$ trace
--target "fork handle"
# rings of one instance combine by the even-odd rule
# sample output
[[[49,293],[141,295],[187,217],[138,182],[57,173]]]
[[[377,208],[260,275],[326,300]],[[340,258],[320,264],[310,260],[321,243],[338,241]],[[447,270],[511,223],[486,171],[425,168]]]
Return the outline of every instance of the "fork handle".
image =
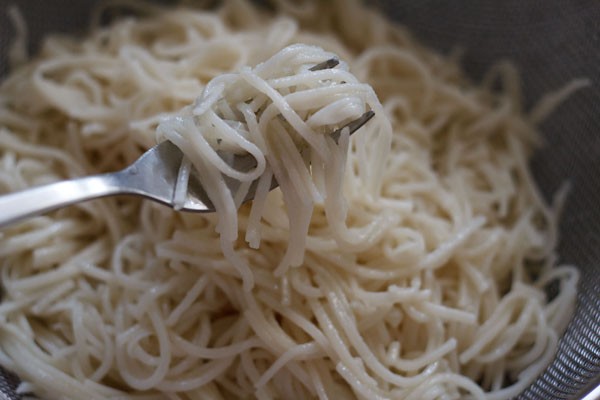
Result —
[[[114,174],[103,174],[53,183],[28,189],[22,191],[0,196],[0,229],[26,218],[41,214],[56,209],[79,202],[105,196],[121,193],[123,189],[118,184]]]

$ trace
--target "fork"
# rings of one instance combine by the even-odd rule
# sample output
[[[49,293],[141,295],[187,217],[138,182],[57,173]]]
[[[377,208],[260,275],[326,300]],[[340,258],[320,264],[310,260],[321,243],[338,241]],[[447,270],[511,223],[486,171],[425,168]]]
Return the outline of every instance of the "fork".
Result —
[[[57,182],[5,195],[0,197],[0,228],[4,227],[27,218],[80,202],[97,198],[116,195],[132,195],[141,196],[175,208],[174,197],[178,174],[183,158],[181,150],[169,141],[163,141],[147,151],[131,165],[120,171]],[[199,212],[213,212],[214,208],[193,169],[190,175],[186,197],[183,207],[177,206],[180,211]],[[373,111],[368,111],[358,118],[331,133],[332,138],[337,142],[342,130],[348,128],[351,135],[375,115]],[[255,159],[249,154],[223,158],[230,159],[230,165],[238,170],[249,170],[256,165]],[[248,201],[254,198],[258,179],[251,184],[244,201]],[[228,186],[233,190],[237,182],[227,179]],[[271,190],[278,186],[274,179]]]

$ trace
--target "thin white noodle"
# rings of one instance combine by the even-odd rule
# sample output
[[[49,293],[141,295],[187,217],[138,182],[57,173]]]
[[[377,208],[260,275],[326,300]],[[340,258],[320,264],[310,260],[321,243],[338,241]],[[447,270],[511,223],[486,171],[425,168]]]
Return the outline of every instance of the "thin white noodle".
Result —
[[[184,158],[181,164],[176,181],[173,197],[172,201],[174,205],[174,209],[179,210],[183,208],[185,204],[191,169],[191,163],[188,158]]]

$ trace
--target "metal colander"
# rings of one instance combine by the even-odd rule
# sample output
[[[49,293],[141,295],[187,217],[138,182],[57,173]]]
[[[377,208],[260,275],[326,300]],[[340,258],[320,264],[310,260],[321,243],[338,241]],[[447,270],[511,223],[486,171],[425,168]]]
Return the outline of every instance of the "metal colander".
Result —
[[[535,156],[532,163],[535,176],[547,199],[567,179],[572,186],[561,223],[561,240],[559,250],[561,262],[578,265],[582,274],[576,311],[560,343],[557,355],[545,372],[526,390],[520,395],[518,399],[581,399],[600,385],[600,244],[600,0],[522,0],[484,1],[408,0],[388,1],[380,0],[375,2],[389,17],[409,27],[422,42],[445,53],[459,44],[465,51],[463,66],[474,79],[478,79],[489,66],[500,59],[511,59],[522,73],[526,105],[530,105],[545,92],[556,89],[573,78],[586,77],[592,80],[592,86],[580,91],[559,108],[542,126],[546,144]],[[7,51],[13,31],[6,14],[9,4],[18,3],[30,29],[31,49],[33,53],[41,37],[50,32],[81,32],[85,28],[94,0],[0,0],[0,79],[7,71]],[[19,399],[14,390],[19,380],[0,369],[0,400]],[[600,399],[599,393],[587,396],[585,400]]]

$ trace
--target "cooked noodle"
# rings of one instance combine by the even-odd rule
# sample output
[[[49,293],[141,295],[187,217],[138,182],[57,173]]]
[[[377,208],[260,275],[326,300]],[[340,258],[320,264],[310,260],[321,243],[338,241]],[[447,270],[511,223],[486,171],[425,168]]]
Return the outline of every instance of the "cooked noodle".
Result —
[[[219,220],[216,229],[220,235],[224,255],[239,272],[248,291],[253,285],[252,273],[243,259],[234,255],[232,249],[238,233],[237,211],[254,180],[259,182],[261,195],[253,201],[246,232],[253,232],[247,239],[252,248],[258,248],[260,239],[260,218],[272,180],[276,178],[288,210],[289,226],[288,248],[274,272],[276,277],[283,276],[290,266],[300,266],[304,257],[305,245],[314,203],[323,203],[334,236],[340,246],[347,246],[352,233],[338,226],[345,220],[338,207],[343,204],[341,183],[348,151],[349,137],[347,129],[339,128],[361,117],[367,109],[375,112],[377,128],[370,131],[374,142],[383,142],[384,150],[361,161],[372,167],[380,167],[379,162],[368,162],[378,157],[385,161],[391,136],[391,126],[375,94],[369,85],[361,83],[349,72],[345,63],[332,68],[317,68],[331,60],[339,62],[336,55],[313,46],[296,44],[287,47],[253,69],[244,68],[237,74],[225,74],[210,81],[193,107],[186,108],[175,116],[165,118],[157,128],[159,139],[168,139],[177,145],[186,157],[179,174],[174,199],[177,209],[184,205],[191,164],[195,166],[200,180],[216,210]],[[238,170],[227,163],[225,159],[239,153],[251,155],[257,164],[248,171]],[[240,184],[236,189],[227,185],[224,176]],[[333,138],[332,132],[341,129],[339,138]],[[377,177],[364,176],[363,182]],[[321,182],[321,192],[317,187],[316,182]]]
[[[556,264],[557,216],[564,192],[553,207],[546,206],[528,170],[527,160],[538,139],[535,126],[563,98],[586,83],[580,80],[547,98],[528,115],[521,109],[515,68],[501,63],[476,87],[464,77],[457,63],[420,46],[406,32],[355,2],[277,2],[274,15],[241,0],[229,0],[214,12],[182,8],[166,10],[140,3],[130,3],[140,17],[123,17],[108,27],[96,25],[88,38],[48,37],[38,58],[15,69],[0,87],[0,191],[6,193],[57,180],[116,170],[131,163],[158,138],[173,140],[187,155],[179,174],[175,200],[181,207],[191,169],[198,169],[218,212],[205,214],[180,213],[148,201],[126,197],[90,201],[25,221],[0,231],[2,298],[0,305],[0,363],[23,379],[20,390],[51,398],[219,399],[224,398],[414,399],[465,398],[505,399],[520,393],[551,361],[575,300],[578,275],[575,267]],[[337,142],[328,133],[372,108],[377,116],[351,137],[344,131]],[[215,151],[253,154],[257,166],[249,171],[231,170]],[[336,54],[343,61],[339,67],[312,72],[308,68]],[[241,205],[248,183],[259,178],[256,200]],[[236,193],[226,189],[223,174],[243,182]],[[548,298],[546,287],[558,286],[558,295]],[[269,192],[271,179],[277,179],[280,189]],[[17,45],[14,58],[22,62]],[[491,91],[498,81],[504,89]]]

